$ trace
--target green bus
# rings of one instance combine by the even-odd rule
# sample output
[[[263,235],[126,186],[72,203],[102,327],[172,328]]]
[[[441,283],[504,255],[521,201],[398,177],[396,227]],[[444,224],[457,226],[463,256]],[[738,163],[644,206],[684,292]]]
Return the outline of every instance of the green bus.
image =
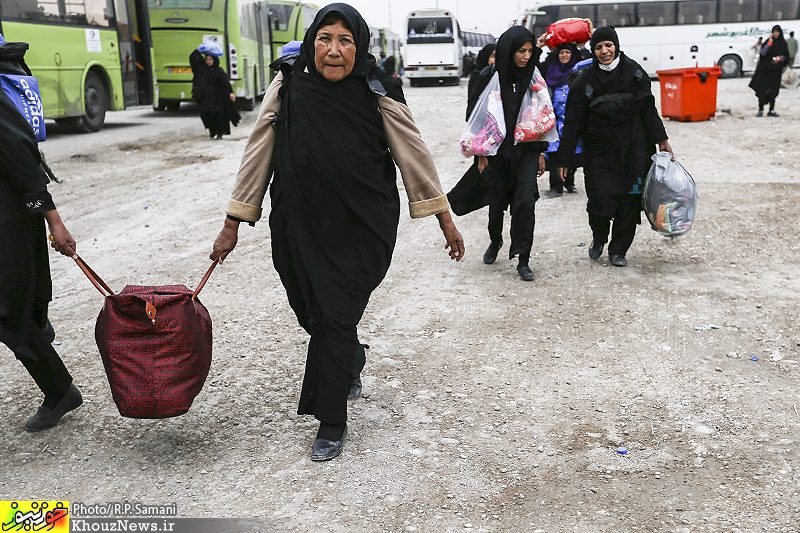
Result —
[[[30,48],[25,57],[27,63],[39,84],[45,118],[52,119],[84,132],[98,131],[103,125],[107,111],[121,110],[128,106],[151,104],[156,96],[155,91],[147,11],[143,0],[0,0],[0,31],[8,42],[20,41],[29,43]]]
[[[279,55],[281,47],[306,31],[302,23],[311,14],[310,24],[317,9],[297,2],[269,2],[257,0],[147,0],[148,4],[159,96],[153,107],[158,110],[177,110],[181,103],[192,99],[192,72],[188,56],[202,43],[209,40],[218,41],[226,55],[220,58],[220,65],[228,74],[240,107],[249,110],[253,108],[257,98],[263,96],[273,76],[268,65]]]

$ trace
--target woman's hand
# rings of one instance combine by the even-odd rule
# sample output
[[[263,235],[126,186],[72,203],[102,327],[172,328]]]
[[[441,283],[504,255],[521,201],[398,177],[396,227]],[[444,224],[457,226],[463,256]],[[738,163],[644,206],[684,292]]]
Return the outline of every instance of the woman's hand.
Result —
[[[546,169],[546,159],[544,153],[540,153],[539,157],[538,166],[538,172],[537,176],[540,177],[543,175]]]
[[[668,140],[665,140],[658,143],[659,152],[660,151],[664,151],[668,152],[673,153],[673,151],[670,144]]]
[[[230,93],[230,99],[233,103],[234,102],[236,101],[236,97],[234,93]]]
[[[448,211],[436,214],[439,224],[446,241],[445,249],[449,249],[449,257],[459,262],[464,258],[465,249],[463,239],[460,233],[457,229],[452,219],[450,212]]]
[[[76,254],[76,243],[74,239],[66,228],[56,209],[42,213],[48,224],[50,245],[53,249],[68,257],[74,257]]]
[[[540,35],[537,39],[536,46],[540,48],[543,48],[545,45],[546,44],[544,35]]]
[[[488,159],[486,156],[478,156],[478,167],[479,173],[483,173],[483,171],[487,168],[489,164]]]
[[[565,178],[567,177],[569,168],[565,167],[558,167],[558,175],[562,182],[565,182]]]
[[[213,250],[209,257],[212,260],[218,260],[221,265],[227,256],[235,247],[238,241],[238,232],[239,222],[226,218],[223,228],[216,239],[213,246]]]

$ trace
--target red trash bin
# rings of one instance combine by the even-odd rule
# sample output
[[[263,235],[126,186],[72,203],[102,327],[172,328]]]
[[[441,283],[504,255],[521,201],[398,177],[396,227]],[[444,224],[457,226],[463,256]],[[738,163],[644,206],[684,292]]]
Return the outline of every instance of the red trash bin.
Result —
[[[704,121],[714,117],[716,110],[717,80],[721,72],[721,67],[701,67],[657,71],[661,87],[661,113],[663,117],[683,121]]]

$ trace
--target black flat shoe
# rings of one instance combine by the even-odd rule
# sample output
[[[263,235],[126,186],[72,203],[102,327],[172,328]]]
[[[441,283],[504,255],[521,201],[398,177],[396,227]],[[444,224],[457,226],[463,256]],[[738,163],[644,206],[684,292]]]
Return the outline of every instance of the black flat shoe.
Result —
[[[568,186],[570,187],[566,187],[566,192],[569,193],[574,194],[578,192],[577,188],[574,186]]]
[[[544,195],[551,197],[561,197],[563,193],[552,189],[545,191]]]
[[[597,247],[593,241],[592,244],[588,251],[589,258],[595,261],[599,259],[603,252],[604,244],[601,244]]]
[[[56,426],[61,418],[68,412],[77,408],[83,403],[81,393],[74,384],[71,384],[69,389],[53,410],[42,405],[38,409],[35,415],[28,420],[25,425],[26,432],[39,432]]]
[[[767,114],[768,117],[778,117],[780,116],[777,112],[773,111],[769,111]]]
[[[362,383],[359,376],[351,381],[350,390],[347,399],[352,400],[358,399],[361,394],[362,390]]]
[[[625,267],[629,264],[628,263],[625,257],[618,255],[612,255],[609,259],[610,263],[615,266],[620,267]]]
[[[527,281],[534,281],[535,277],[534,274],[528,265],[519,265],[517,269],[520,276],[522,280]]]
[[[486,264],[493,264],[497,257],[499,251],[503,245],[503,241],[498,242],[500,243],[491,242],[485,253],[483,257],[483,262]]]
[[[335,441],[317,438],[313,443],[310,457],[312,461],[326,461],[334,458],[341,454],[348,435],[347,425],[345,428],[341,438]]]

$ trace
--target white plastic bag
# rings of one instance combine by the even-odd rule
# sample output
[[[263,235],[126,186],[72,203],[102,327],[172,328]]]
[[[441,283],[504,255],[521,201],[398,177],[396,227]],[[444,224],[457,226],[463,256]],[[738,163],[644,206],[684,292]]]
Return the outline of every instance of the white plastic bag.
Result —
[[[475,105],[460,139],[459,145],[461,153],[466,157],[481,156],[495,156],[506,135],[506,129],[501,98],[501,91],[499,79],[499,75],[496,71]]]
[[[669,152],[658,152],[652,156],[652,162],[644,187],[643,200],[643,208],[652,228],[662,235],[675,238],[686,233],[691,229],[696,209],[698,195],[695,183],[692,177],[684,167],[675,159],[673,154]]]
[[[539,72],[538,68],[535,68],[530,89],[524,95],[514,132],[515,143],[541,141],[553,142],[558,140],[558,133],[555,127],[556,119],[551,99],[545,81]]]
[[[792,68],[786,67],[783,71],[781,77],[781,88],[788,88],[792,89],[797,88],[798,84],[798,76]]]

